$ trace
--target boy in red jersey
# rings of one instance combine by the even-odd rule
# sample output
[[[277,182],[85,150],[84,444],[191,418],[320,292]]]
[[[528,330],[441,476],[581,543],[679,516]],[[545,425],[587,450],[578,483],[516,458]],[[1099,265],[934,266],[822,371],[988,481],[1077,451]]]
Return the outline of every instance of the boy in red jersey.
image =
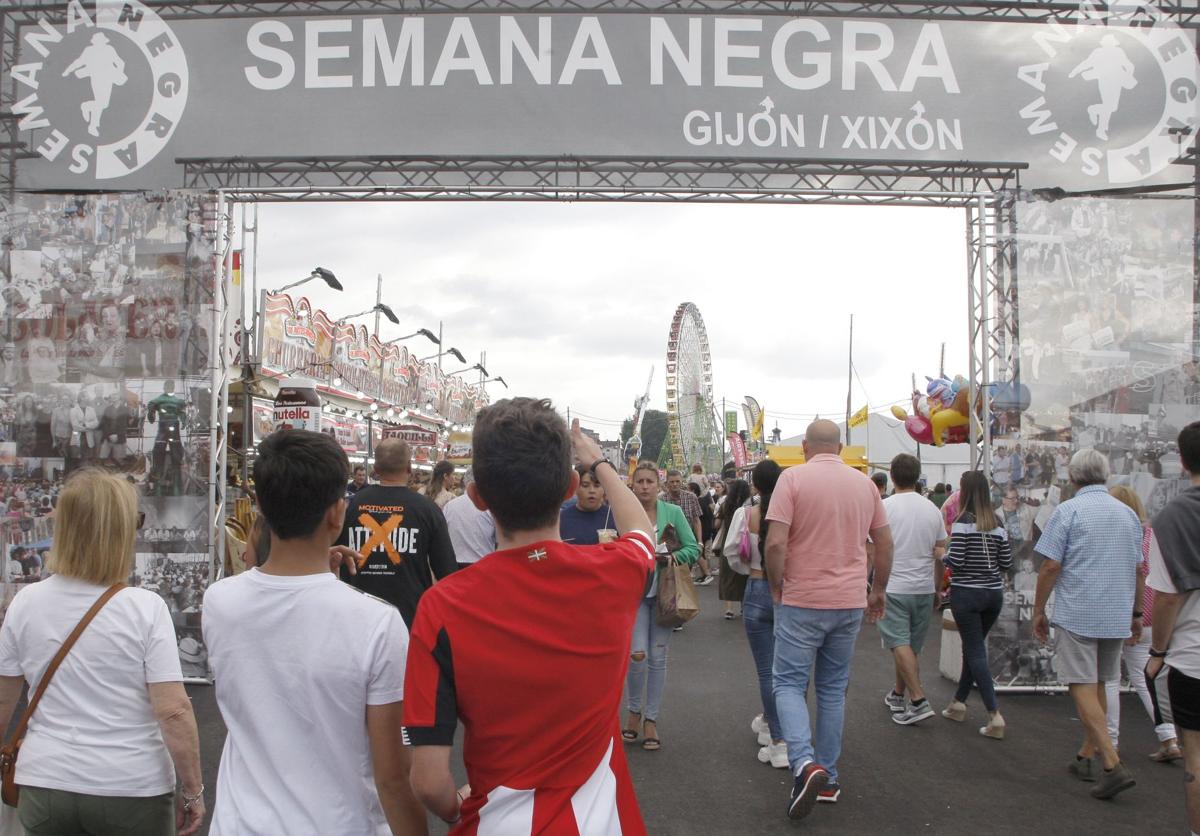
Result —
[[[655,563],[653,530],[643,509],[595,444],[573,424],[571,433],[547,400],[520,398],[500,401],[478,413],[473,440],[475,480],[467,489],[476,506],[494,515],[499,550],[439,582],[422,597],[413,627],[406,674],[404,725],[414,750],[412,781],[414,792],[429,810],[454,826],[453,834],[646,834],[621,747],[618,711],[636,611]],[[620,540],[595,546],[570,546],[559,539],[559,508],[576,490],[579,475],[572,469],[572,445],[575,460],[592,473],[607,491]],[[465,728],[464,759],[470,785],[457,792],[450,769],[451,745],[459,720]]]

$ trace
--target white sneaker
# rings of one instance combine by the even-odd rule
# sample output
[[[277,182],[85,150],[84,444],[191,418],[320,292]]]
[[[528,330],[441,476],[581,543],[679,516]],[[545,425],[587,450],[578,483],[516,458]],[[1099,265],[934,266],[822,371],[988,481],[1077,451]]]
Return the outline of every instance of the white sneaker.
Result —
[[[776,744],[770,742],[761,748],[758,753],[758,760],[762,763],[768,763],[775,768],[788,768],[789,764],[788,760],[787,745],[783,742]]]
[[[765,732],[769,732],[769,727],[763,714],[758,714],[752,721],[750,726],[752,731],[756,734],[761,734]]]
[[[772,744],[772,739],[769,731],[762,731],[757,736],[757,742],[759,746],[766,746]]]

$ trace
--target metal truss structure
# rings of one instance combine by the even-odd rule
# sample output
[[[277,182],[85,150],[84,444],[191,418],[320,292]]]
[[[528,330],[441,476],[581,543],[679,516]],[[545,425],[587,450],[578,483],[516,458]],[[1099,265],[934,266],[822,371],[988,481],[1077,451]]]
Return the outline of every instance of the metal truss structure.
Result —
[[[646,158],[497,157],[493,158],[378,157],[374,158],[185,159],[183,189],[221,193],[223,217],[232,201],[559,200],[571,201],[801,203],[959,207],[966,210],[970,264],[972,384],[980,389],[992,378],[1016,381],[1016,289],[1012,197],[1017,191],[1019,165],[1003,163],[874,162],[867,160],[799,160],[724,158],[681,160]],[[912,2],[856,3],[813,0],[143,0],[166,20],[369,14],[633,14],[786,16],[992,22],[1071,23],[1108,16],[1127,21],[1130,4],[1088,4],[1018,0],[952,3]],[[65,21],[67,3],[10,1],[0,5],[0,68],[14,66],[21,28],[41,20]],[[21,140],[12,111],[16,82],[0,85],[0,194],[13,195],[19,163],[34,154]],[[1155,7],[1176,25],[1200,29],[1200,3],[1158,2]],[[975,426],[985,453],[989,445],[986,426]],[[984,455],[980,464],[986,469],[991,457]]]
[[[185,189],[236,191],[242,199],[260,201],[520,200],[729,202],[768,203],[788,202],[962,206],[981,193],[990,194],[1014,187],[1023,164],[982,162],[946,163],[922,161],[876,163],[850,160],[802,160],[727,158],[671,159],[667,158],[475,157],[390,157],[386,158],[182,159]]]
[[[969,356],[971,468],[983,470],[990,479],[991,455],[990,384],[996,381],[1018,385],[1020,381],[1017,276],[1016,201],[1018,191],[1004,191],[990,197],[979,195],[974,202],[966,204],[966,231],[968,254],[968,297],[970,332]]]
[[[825,0],[145,0],[146,4],[167,19],[192,16],[219,17],[327,16],[364,13],[457,14],[505,13],[510,14],[602,14],[607,13],[700,14],[901,19],[947,21],[1069,23],[1085,18],[1096,21],[1109,14],[1125,21],[1131,13],[1129,4],[1088,3],[1085,11],[1079,2],[1036,2],[1032,0],[993,0],[989,2],[886,2],[878,3],[832,2]],[[1181,26],[1200,27],[1200,3],[1158,2],[1155,8]],[[65,9],[65,3],[33,3],[9,2],[1,11],[52,13]]]

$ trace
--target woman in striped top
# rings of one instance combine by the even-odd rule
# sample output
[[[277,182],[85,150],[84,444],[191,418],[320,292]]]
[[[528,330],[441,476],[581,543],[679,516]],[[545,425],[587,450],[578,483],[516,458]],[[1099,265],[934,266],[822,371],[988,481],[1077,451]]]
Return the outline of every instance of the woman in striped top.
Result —
[[[989,716],[988,724],[980,728],[980,734],[995,739],[1004,739],[1005,723],[999,712],[987,655],[986,636],[998,618],[1003,604],[1003,573],[1011,569],[1012,559],[1007,533],[994,512],[988,480],[980,471],[964,473],[960,484],[961,512],[952,526],[944,563],[951,571],[951,608],[962,642],[962,671],[954,700],[941,714],[948,719],[962,722],[966,716],[966,701],[973,683],[977,686]]]

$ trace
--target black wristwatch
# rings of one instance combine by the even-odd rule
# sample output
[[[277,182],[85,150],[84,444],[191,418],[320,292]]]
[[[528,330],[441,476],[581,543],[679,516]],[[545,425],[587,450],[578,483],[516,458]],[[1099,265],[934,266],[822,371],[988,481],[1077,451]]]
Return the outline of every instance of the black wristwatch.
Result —
[[[608,464],[614,467],[614,472],[616,469],[609,460],[605,458],[602,458],[593,463],[593,464],[588,470],[592,477],[599,483],[597,468],[602,464]]]
[[[1148,652],[1149,656],[1153,658],[1165,658],[1168,654],[1167,650],[1159,651],[1152,648]]]

